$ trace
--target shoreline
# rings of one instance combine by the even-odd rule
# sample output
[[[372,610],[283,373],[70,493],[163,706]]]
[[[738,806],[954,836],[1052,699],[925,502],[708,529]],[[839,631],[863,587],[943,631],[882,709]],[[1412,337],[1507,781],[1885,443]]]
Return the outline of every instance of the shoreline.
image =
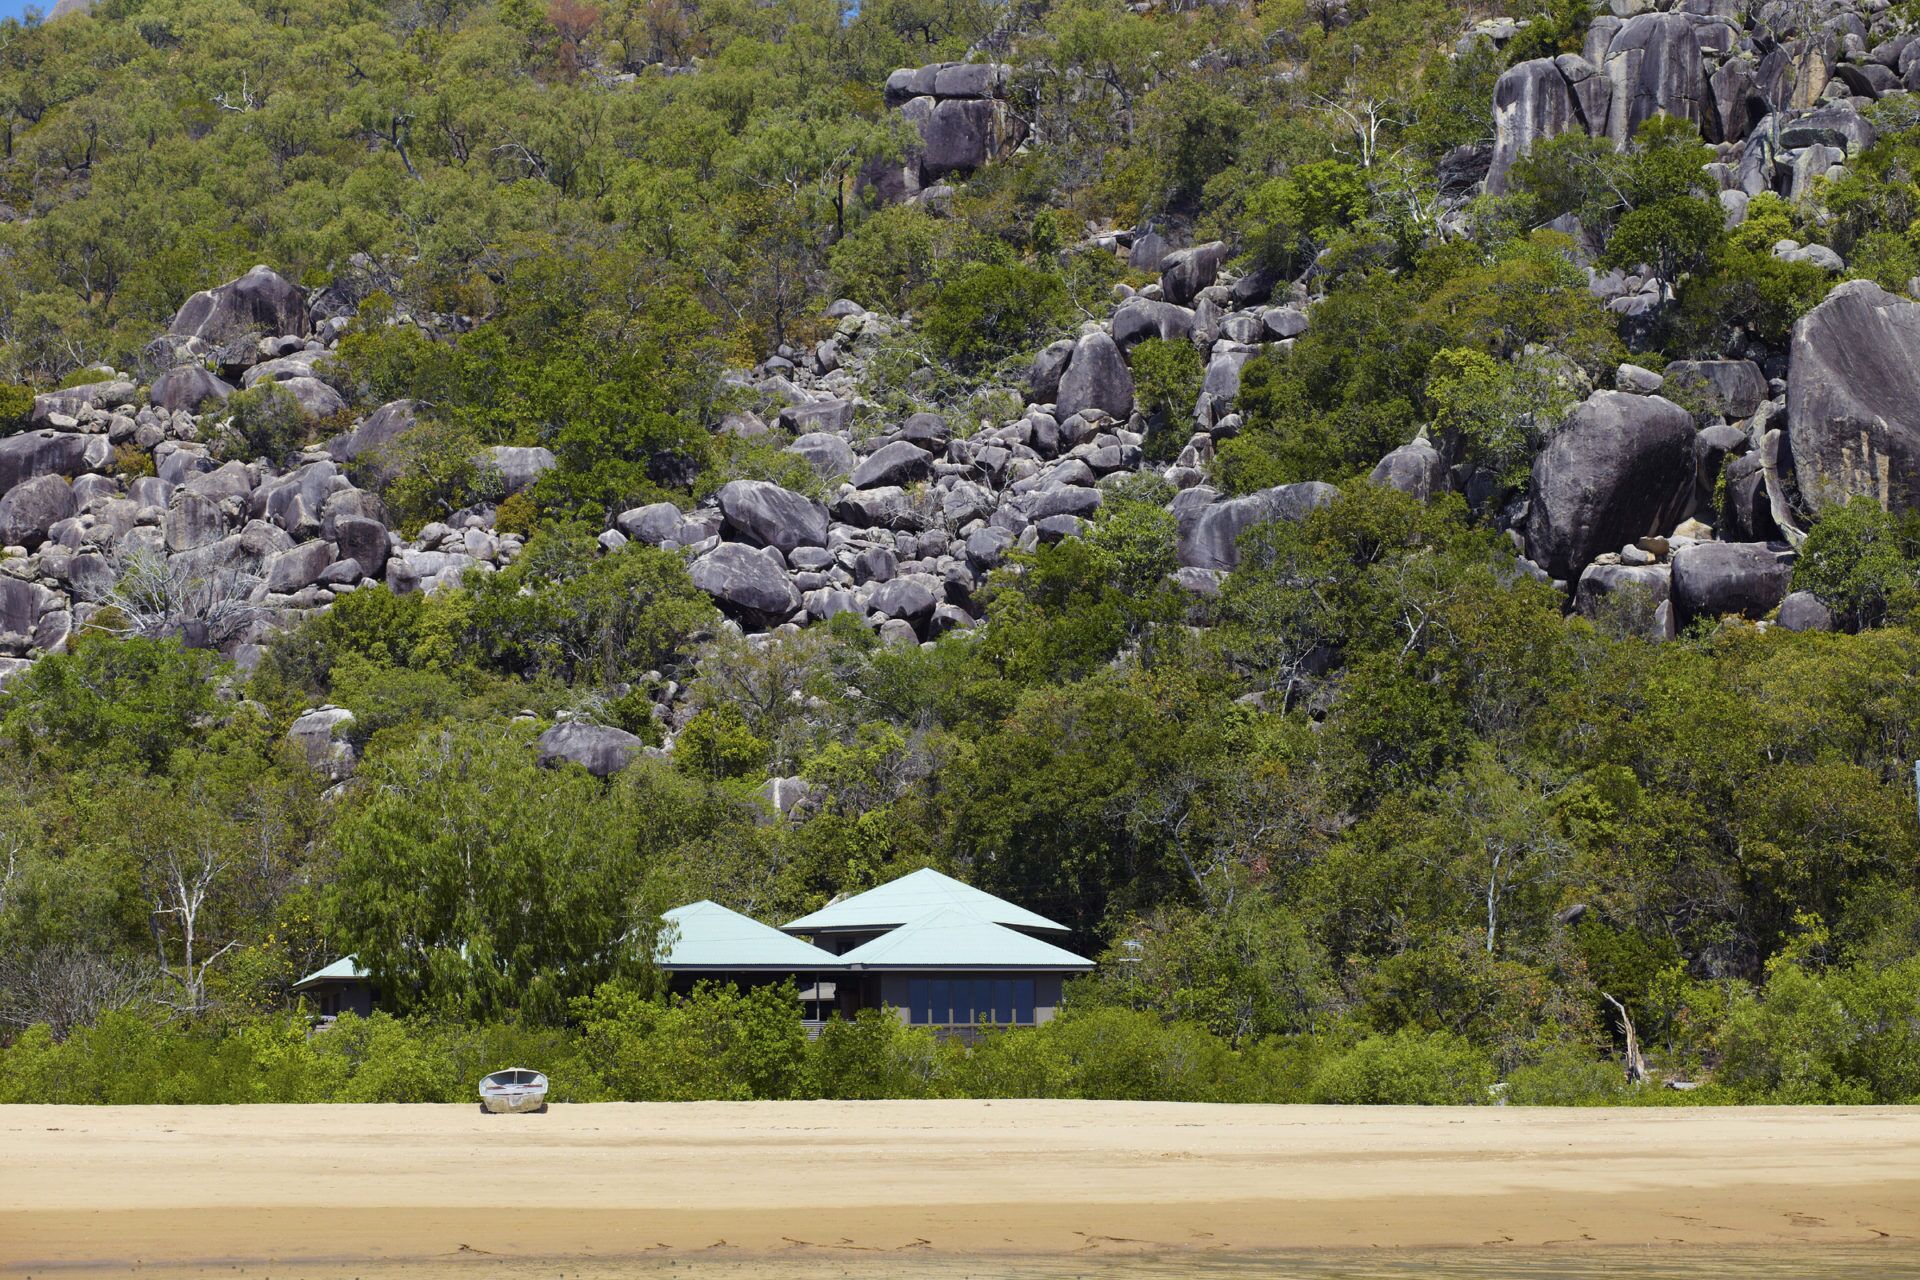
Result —
[[[1103,1102],[557,1104],[548,1115],[488,1117],[461,1106],[0,1107],[0,1273],[106,1274],[157,1268],[433,1277],[457,1274],[646,1274],[666,1267],[743,1277],[898,1273],[963,1274],[974,1263],[1006,1275],[1078,1274],[1057,1267],[1110,1262],[1133,1274],[1240,1259],[1254,1267],[1386,1254],[1472,1251],[1476,1257],[1625,1250],[1806,1252],[1871,1250],[1911,1258],[1920,1239],[1920,1108],[1573,1109],[1307,1107]]]

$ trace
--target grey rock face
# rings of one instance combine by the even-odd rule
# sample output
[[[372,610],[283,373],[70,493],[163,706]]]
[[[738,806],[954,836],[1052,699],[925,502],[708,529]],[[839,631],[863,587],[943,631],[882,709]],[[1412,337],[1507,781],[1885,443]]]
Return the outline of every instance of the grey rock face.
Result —
[[[1673,596],[1683,624],[1693,618],[1736,614],[1755,619],[1763,617],[1786,598],[1792,567],[1768,544],[1706,542],[1679,547],[1672,555]]]
[[[226,509],[220,501],[189,491],[176,493],[172,504],[165,514],[162,527],[167,551],[177,553],[211,545],[226,536],[228,524]]]
[[[72,487],[64,477],[57,475],[43,475],[14,486],[0,500],[0,543],[24,545],[31,549],[43,542],[54,524],[73,515],[77,506]]]
[[[1793,327],[1788,383],[1788,432],[1800,493],[1817,511],[1844,502],[1854,496],[1869,496],[1891,510],[1909,510],[1920,502],[1920,305],[1894,296],[1868,280],[1842,283]]]
[[[671,502],[660,502],[622,512],[616,519],[616,526],[624,535],[633,540],[657,546],[673,539],[680,527],[682,516],[680,509]]]
[[[294,285],[262,264],[235,280],[191,296],[177,312],[168,330],[172,336],[198,338],[215,346],[252,334],[277,335],[306,335],[310,329],[305,300]]]
[[[779,552],[771,548],[753,548],[737,543],[722,543],[692,563],[690,573],[693,583],[712,597],[724,609],[746,621],[764,625],[783,621],[798,609],[800,600]]]
[[[1678,13],[1642,13],[1628,19],[1609,44],[1601,70],[1612,87],[1605,133],[1618,147],[1625,147],[1642,123],[1660,113],[1703,124],[1709,94],[1695,25]]]
[[[913,574],[894,578],[876,587],[868,603],[869,613],[910,622],[921,622],[930,617],[941,596],[935,579],[923,574]]]
[[[554,455],[544,447],[519,447],[495,446],[487,451],[486,460],[501,473],[507,495],[518,493],[531,486],[545,473],[557,465]]]
[[[1165,300],[1180,306],[1189,306],[1198,293],[1214,283],[1220,265],[1227,257],[1227,247],[1223,242],[1215,241],[1170,253],[1163,260],[1161,268],[1161,284]]]
[[[1056,401],[1062,377],[1077,346],[1073,339],[1063,339],[1051,344],[1037,354],[1028,374],[1028,393],[1032,403],[1052,403]]]
[[[937,454],[947,449],[952,437],[951,429],[945,418],[938,414],[930,412],[917,412],[910,415],[894,434],[895,440],[909,443]]]
[[[1514,161],[1528,153],[1537,142],[1556,136],[1576,124],[1579,116],[1565,77],[1552,60],[1542,58],[1516,64],[1501,75],[1494,88],[1495,145],[1486,180],[1489,194],[1502,194],[1506,190],[1508,173]]]
[[[853,421],[854,405],[850,400],[842,399],[827,400],[787,406],[781,409],[776,420],[784,430],[803,436],[811,433],[844,431]]]
[[[387,528],[378,521],[362,517],[347,517],[337,521],[335,527],[335,539],[342,557],[357,562],[364,576],[377,579],[383,575],[389,555],[389,542]]]
[[[298,376],[279,380],[275,383],[280,389],[292,395],[306,415],[312,418],[323,418],[339,412],[346,407],[344,399],[333,387],[315,377]]]
[[[0,494],[4,494],[24,480],[44,475],[74,476],[104,466],[111,452],[107,437],[47,430],[20,433],[0,441]]]
[[[327,542],[317,540],[302,543],[275,556],[269,561],[266,578],[269,593],[290,594],[314,583],[333,561],[333,549]]]
[[[1194,314],[1189,309],[1166,302],[1137,297],[1129,299],[1118,308],[1112,317],[1112,340],[1123,350],[1128,350],[1139,342],[1154,338],[1169,340],[1189,338],[1193,330]]]
[[[1776,620],[1779,626],[1792,632],[1829,631],[1834,630],[1834,621],[1830,610],[1811,592],[1800,591],[1787,595],[1780,605]]]
[[[819,475],[827,477],[850,475],[858,462],[857,456],[848,441],[839,435],[827,432],[812,432],[799,436],[786,450],[805,458]]]
[[[355,722],[354,714],[342,707],[323,706],[305,712],[294,720],[287,732],[287,738],[302,751],[309,766],[335,782],[343,781],[353,773],[356,755],[345,736]]]
[[[715,497],[727,528],[739,537],[755,545],[770,546],[786,552],[802,546],[825,547],[827,540],[828,515],[824,506],[803,496],[766,481],[738,480],[724,485]]]
[[[882,447],[861,462],[853,471],[850,482],[856,489],[871,489],[912,484],[929,476],[932,471],[932,455],[906,441],[896,441]]]
[[[1608,607],[1643,605],[1650,616],[1653,608],[1669,600],[1671,592],[1671,575],[1668,566],[1660,565],[1591,564],[1582,572],[1575,593],[1575,609],[1587,618],[1600,617]]]
[[[1599,391],[1575,409],[1564,426],[1535,458],[1532,471],[1532,501],[1527,524],[1527,556],[1557,578],[1572,579],[1597,555],[1649,535],[1669,531],[1692,499],[1694,425],[1688,412],[1661,397]]]
[[[1331,484],[1313,481],[1264,490],[1246,497],[1176,509],[1178,563],[1185,568],[1230,570],[1237,566],[1239,555],[1238,539],[1255,525],[1283,520],[1298,521],[1316,508],[1334,501],[1339,491]]]
[[[940,98],[971,98],[978,99],[998,97],[1004,94],[1009,68],[1000,64],[978,63],[957,63],[938,67],[934,74],[932,94]]]
[[[328,441],[325,447],[331,457],[340,462],[352,461],[388,448],[417,424],[416,402],[410,399],[402,399],[382,405],[371,413],[352,430]]]
[[[1436,449],[1423,437],[1388,452],[1369,475],[1370,483],[1398,490],[1424,502],[1447,489],[1448,471],[1445,461]]]
[[[1004,146],[1009,118],[1004,104],[990,100],[964,98],[936,101],[930,116],[922,126],[922,176],[924,181],[955,173],[970,173],[985,165]]]
[[[1114,340],[1103,332],[1095,331],[1078,340],[1059,385],[1058,398],[1059,417],[1063,420],[1088,409],[1095,409],[1123,422],[1133,409],[1133,382],[1130,371]]]
[[[577,764],[596,777],[605,778],[623,769],[646,748],[644,742],[637,736],[615,727],[566,721],[546,731],[536,740],[537,760],[542,767],[554,767],[563,763]]]
[[[149,402],[160,408],[197,414],[204,412],[209,404],[223,403],[234,391],[234,387],[199,365],[180,365],[160,375],[149,389]]]
[[[1749,418],[1768,397],[1768,381],[1757,364],[1747,360],[1703,360],[1699,361],[1676,361],[1669,364],[1665,376],[1667,385],[1686,392],[1704,408],[1732,419]]]

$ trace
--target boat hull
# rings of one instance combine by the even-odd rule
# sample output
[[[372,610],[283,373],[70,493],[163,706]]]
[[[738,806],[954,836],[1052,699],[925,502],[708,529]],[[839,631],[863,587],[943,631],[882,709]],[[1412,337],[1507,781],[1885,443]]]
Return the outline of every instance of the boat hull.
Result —
[[[523,1090],[484,1094],[481,1098],[481,1104],[487,1112],[494,1114],[506,1114],[538,1112],[545,1108],[546,1090]]]

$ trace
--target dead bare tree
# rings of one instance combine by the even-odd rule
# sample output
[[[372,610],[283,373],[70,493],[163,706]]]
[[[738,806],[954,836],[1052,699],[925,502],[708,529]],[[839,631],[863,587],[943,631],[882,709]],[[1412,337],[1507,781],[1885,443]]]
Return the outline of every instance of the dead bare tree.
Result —
[[[239,636],[265,615],[262,578],[233,563],[200,569],[187,557],[169,557],[157,550],[137,549],[115,555],[113,584],[98,595],[97,603],[110,607],[112,613],[96,614],[96,624],[110,633],[154,638],[171,635],[189,635],[205,644],[218,646]]]
[[[57,1039],[64,1039],[73,1029],[94,1023],[104,1013],[137,1005],[145,998],[152,985],[152,971],[130,960],[103,955],[58,944],[26,957],[0,956],[0,1024],[19,1029],[45,1024]]]
[[[1652,1078],[1642,1053],[1636,1029],[1622,1002],[1603,991],[1602,996],[1618,1013],[1625,1038],[1625,1074],[1627,1082],[1631,1085],[1644,1084]]]
[[[141,846],[143,881],[149,900],[149,919],[159,965],[178,993],[164,1003],[182,1013],[195,1014],[207,1009],[206,978],[212,966],[239,944],[234,938],[213,949],[207,937],[211,897],[235,859],[230,824],[191,793],[168,801],[157,797],[134,832]],[[177,944],[178,963],[170,951]]]

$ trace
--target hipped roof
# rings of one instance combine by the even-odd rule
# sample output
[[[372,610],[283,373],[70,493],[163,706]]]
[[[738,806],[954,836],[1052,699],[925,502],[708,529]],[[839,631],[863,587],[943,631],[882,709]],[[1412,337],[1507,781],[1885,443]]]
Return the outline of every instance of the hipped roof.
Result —
[[[370,973],[359,965],[356,956],[350,954],[306,975],[293,985],[292,989],[298,991],[324,982],[366,980]]]
[[[677,929],[671,940],[663,938],[656,955],[657,963],[670,970],[712,969],[717,970],[778,970],[843,969],[846,960],[707,899],[666,911],[662,918]]]
[[[953,911],[971,919],[1013,929],[1066,934],[1069,928],[927,867],[833,904],[781,926],[787,933],[825,933],[897,928],[936,912]]]
[[[952,907],[926,914],[838,957],[845,964],[864,969],[1024,969],[1071,972],[1092,970],[1093,962],[1051,944]]]

